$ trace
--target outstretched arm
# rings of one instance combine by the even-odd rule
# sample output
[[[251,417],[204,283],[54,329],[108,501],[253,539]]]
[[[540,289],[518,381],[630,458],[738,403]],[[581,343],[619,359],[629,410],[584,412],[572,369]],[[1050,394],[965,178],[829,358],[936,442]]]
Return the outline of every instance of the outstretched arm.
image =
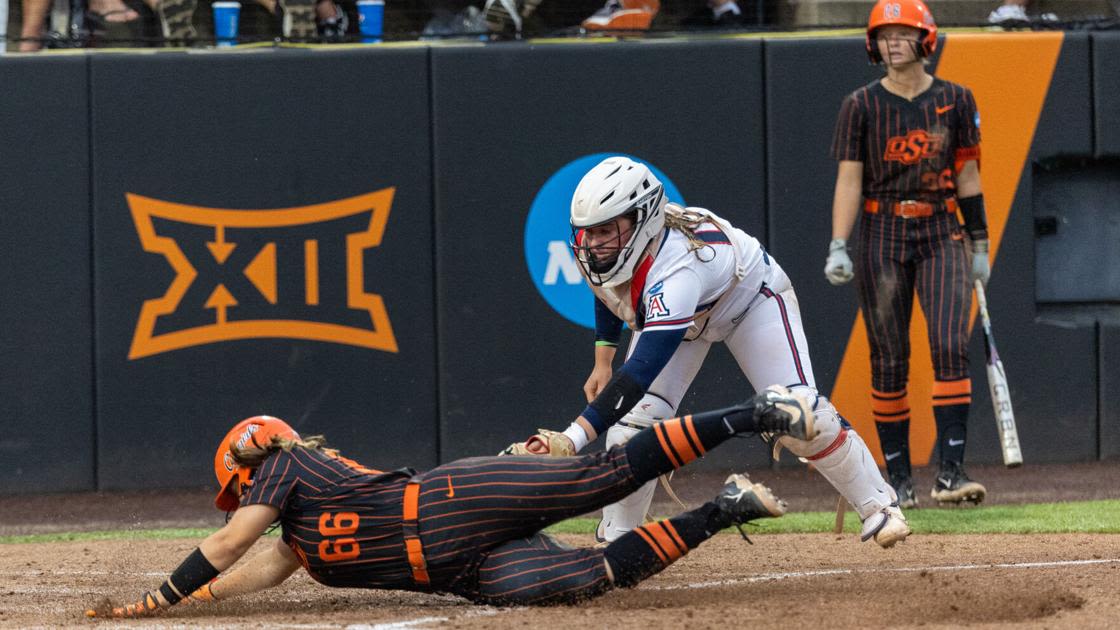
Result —
[[[237,510],[226,525],[206,538],[180,565],[158,589],[144,594],[138,602],[121,607],[105,606],[98,610],[87,610],[86,615],[90,617],[101,616],[124,617],[143,616],[156,613],[177,603],[209,582],[240,559],[279,515],[279,509],[266,505],[250,505]]]
[[[279,585],[294,573],[300,566],[299,560],[290,548],[281,540],[277,539],[267,550],[258,554],[228,574],[192,593],[190,599],[196,601],[222,600],[258,591]]]

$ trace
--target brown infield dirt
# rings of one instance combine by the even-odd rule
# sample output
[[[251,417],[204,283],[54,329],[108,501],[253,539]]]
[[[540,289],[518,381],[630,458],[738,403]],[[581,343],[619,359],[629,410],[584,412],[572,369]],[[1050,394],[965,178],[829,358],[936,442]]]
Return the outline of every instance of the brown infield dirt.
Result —
[[[851,534],[766,535],[764,522],[747,545],[737,534],[721,534],[636,589],[615,592],[578,606],[547,608],[497,608],[477,606],[456,597],[397,592],[330,589],[317,584],[300,572],[276,589],[225,602],[177,607],[157,618],[117,621],[87,620],[81,612],[107,596],[121,604],[156,586],[199,543],[198,539],[0,544],[0,627],[255,628],[325,629],[476,628],[717,628],[1040,627],[1116,628],[1120,623],[1120,535],[923,535],[920,531],[894,549],[884,550]],[[0,497],[0,535],[166,527],[217,527],[224,517],[213,508],[210,490],[176,492],[106,493]],[[1037,465],[1009,471],[999,467],[971,467],[972,476],[988,486],[991,504],[1120,498],[1120,462],[1066,465]],[[752,478],[766,482],[796,510],[834,510],[837,496],[817,474],[800,469],[752,472]],[[722,480],[710,473],[679,475],[673,484],[686,504],[696,504],[713,495]],[[659,493],[653,512],[667,515],[680,510]],[[917,470],[922,496],[928,496],[933,470]],[[591,545],[590,536],[560,536],[571,545]],[[931,507],[927,498],[922,509],[969,509]]]

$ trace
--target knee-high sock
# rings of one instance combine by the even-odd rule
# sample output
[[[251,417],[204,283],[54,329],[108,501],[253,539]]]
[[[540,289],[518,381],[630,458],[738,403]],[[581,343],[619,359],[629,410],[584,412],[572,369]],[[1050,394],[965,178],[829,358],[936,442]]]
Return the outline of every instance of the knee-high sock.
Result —
[[[970,404],[955,404],[957,405],[934,406],[934,412],[937,429],[941,468],[945,468],[948,463],[959,464],[963,463],[967,430],[966,423],[970,408]]]
[[[604,556],[612,571],[615,585],[619,587],[631,587],[662,570],[719,531],[729,526],[731,522],[715,503],[709,502],[698,508],[666,520],[645,524],[625,534],[604,549]]]
[[[935,419],[937,430],[941,466],[945,467],[946,463],[963,464],[966,433],[966,426],[971,400],[971,382],[969,378],[950,381],[935,380],[932,393]]]
[[[872,389],[872,413],[889,475],[893,478],[911,476],[911,462],[909,450],[909,440],[910,412],[907,391],[885,392]]]
[[[899,477],[910,478],[912,473],[909,449],[909,431],[910,421],[908,420],[889,422],[875,422],[876,427],[889,476],[893,479]]]
[[[644,482],[685,465],[736,434],[758,431],[753,404],[746,404],[741,406],[665,420],[637,433],[625,445],[627,458],[632,472],[639,482]]]

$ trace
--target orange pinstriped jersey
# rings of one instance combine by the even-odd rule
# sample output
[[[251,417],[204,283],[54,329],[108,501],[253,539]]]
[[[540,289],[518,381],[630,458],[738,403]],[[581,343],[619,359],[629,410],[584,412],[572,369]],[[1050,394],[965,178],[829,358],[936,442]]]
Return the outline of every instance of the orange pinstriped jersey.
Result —
[[[406,588],[412,585],[411,569],[405,559],[402,525],[402,504],[404,487],[415,473],[409,469],[385,472],[367,468],[351,460],[323,451],[296,446],[290,452],[278,451],[270,455],[254,473],[253,484],[242,497],[241,505],[264,504],[279,508],[283,540],[293,549],[310,575],[318,581],[331,586]]]
[[[940,201],[955,195],[955,175],[963,162],[979,158],[979,116],[973,95],[967,87],[935,78],[932,86],[912,102],[887,91],[878,80],[855,91],[845,98],[837,119],[831,150],[834,159],[864,162],[863,193],[866,198],[886,202],[904,200]]]

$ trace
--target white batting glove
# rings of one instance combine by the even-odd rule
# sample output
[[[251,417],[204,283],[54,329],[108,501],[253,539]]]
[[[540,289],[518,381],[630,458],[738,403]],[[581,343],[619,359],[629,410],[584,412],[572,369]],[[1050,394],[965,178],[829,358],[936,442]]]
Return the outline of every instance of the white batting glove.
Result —
[[[971,246],[972,255],[971,274],[972,283],[979,279],[986,288],[990,275],[990,265],[988,256],[989,248],[989,242],[986,238],[982,240],[972,241]]]
[[[838,239],[831,240],[829,248],[829,253],[824,271],[827,279],[832,285],[837,286],[845,284],[853,278],[853,264],[847,252],[846,239]]]

